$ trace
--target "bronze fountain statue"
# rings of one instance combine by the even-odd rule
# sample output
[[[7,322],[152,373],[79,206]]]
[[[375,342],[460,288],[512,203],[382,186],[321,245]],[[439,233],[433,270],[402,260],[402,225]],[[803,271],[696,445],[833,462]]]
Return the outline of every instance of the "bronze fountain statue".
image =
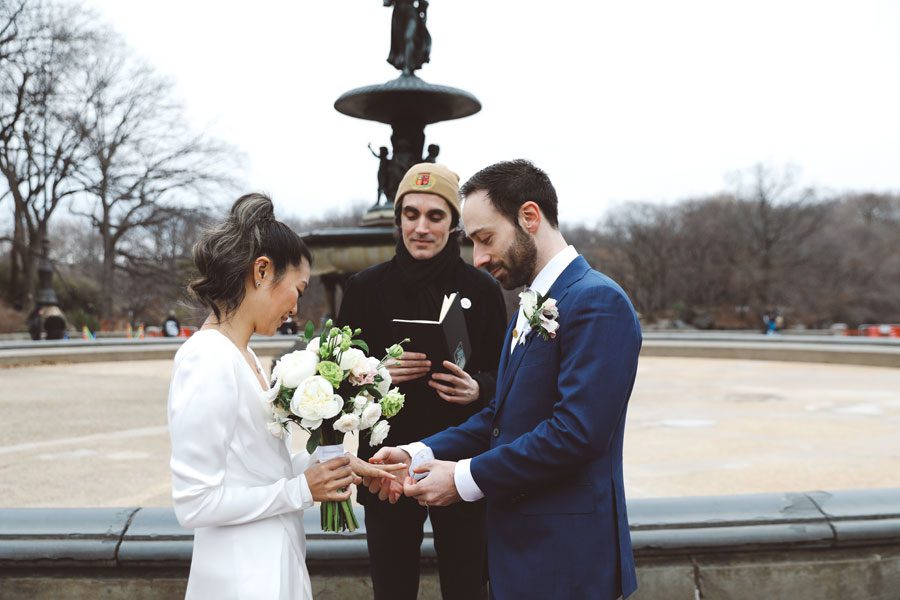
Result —
[[[369,266],[388,259],[393,255],[395,244],[393,202],[400,180],[411,166],[420,162],[435,162],[440,151],[438,144],[429,144],[425,155],[425,127],[430,124],[469,116],[481,110],[481,104],[472,94],[460,89],[428,83],[415,74],[430,58],[432,41],[426,25],[428,4],[427,0],[383,0],[384,7],[392,7],[391,45],[387,61],[401,73],[398,77],[385,83],[356,88],[341,95],[334,103],[334,108],[345,115],[390,125],[392,129],[390,148],[382,145],[377,152],[369,144],[369,150],[378,161],[376,202],[365,214],[359,227],[310,231],[303,236],[315,255],[314,269],[325,285],[333,315],[338,302],[338,290],[349,276]]]

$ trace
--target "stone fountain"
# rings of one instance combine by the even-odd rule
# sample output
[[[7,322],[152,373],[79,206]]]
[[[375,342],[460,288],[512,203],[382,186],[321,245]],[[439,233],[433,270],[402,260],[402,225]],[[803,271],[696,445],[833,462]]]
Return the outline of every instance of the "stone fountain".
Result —
[[[331,314],[336,314],[339,303],[339,293],[349,276],[368,267],[390,259],[393,255],[396,241],[393,202],[400,180],[411,166],[420,162],[435,162],[440,147],[432,143],[425,154],[425,127],[430,124],[467,117],[481,110],[481,103],[471,93],[456,88],[428,83],[414,74],[430,59],[431,38],[426,25],[428,4],[426,0],[384,0],[385,6],[393,7],[390,55],[386,60],[401,72],[397,78],[387,82],[353,89],[340,96],[334,103],[334,108],[345,115],[386,124],[392,127],[391,150],[382,146],[377,153],[370,148],[379,161],[378,176],[378,196],[357,227],[315,230],[302,235],[314,254],[314,275],[319,275],[326,289]]]

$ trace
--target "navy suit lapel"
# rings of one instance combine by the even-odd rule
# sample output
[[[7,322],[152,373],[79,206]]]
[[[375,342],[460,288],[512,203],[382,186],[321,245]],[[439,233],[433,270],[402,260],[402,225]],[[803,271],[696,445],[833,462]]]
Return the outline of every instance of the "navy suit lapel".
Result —
[[[520,364],[528,349],[536,337],[540,337],[540,332],[533,330],[528,332],[528,338],[522,347],[516,348],[512,355],[508,365],[506,359],[509,355],[512,329],[516,320],[517,314],[508,330],[501,357],[500,370],[498,368],[497,413],[505,399]],[[584,258],[580,255],[570,263],[550,288],[547,296],[557,300],[557,306],[561,303],[567,294],[570,286],[579,280],[590,270],[590,266]]]
[[[512,334],[518,315],[518,311],[515,312],[509,324],[505,335],[498,367],[497,382],[502,382],[506,370],[509,357]]]

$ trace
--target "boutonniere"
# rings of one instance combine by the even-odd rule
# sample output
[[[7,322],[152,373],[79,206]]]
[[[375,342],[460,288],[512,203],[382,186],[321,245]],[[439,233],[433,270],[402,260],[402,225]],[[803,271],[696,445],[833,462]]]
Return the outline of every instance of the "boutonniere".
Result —
[[[559,314],[555,299],[541,295],[535,291],[528,289],[519,294],[521,308],[530,328],[537,330],[544,340],[555,338],[559,325],[557,321]]]

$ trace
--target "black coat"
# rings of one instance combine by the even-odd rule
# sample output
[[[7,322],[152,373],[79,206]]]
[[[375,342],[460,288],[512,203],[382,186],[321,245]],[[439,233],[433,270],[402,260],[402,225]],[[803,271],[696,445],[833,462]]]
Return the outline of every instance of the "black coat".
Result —
[[[404,409],[389,421],[391,430],[384,444],[392,446],[413,442],[463,422],[482,409],[494,395],[499,358],[507,324],[506,308],[499,285],[490,275],[458,259],[458,266],[438,284],[442,294],[458,293],[471,301],[471,308],[463,310],[473,352],[464,369],[479,382],[480,399],[468,405],[458,405],[444,401],[427,383],[429,376],[398,385],[406,396]],[[363,329],[360,338],[367,342],[371,356],[382,358],[387,347],[402,340],[395,339],[391,321],[395,318],[410,318],[407,314],[395,314],[393,298],[404,293],[398,277],[396,259],[369,268],[351,277],[346,285],[337,321],[339,325]],[[364,459],[371,457],[377,449],[369,446],[368,436],[362,435],[358,455]],[[415,347],[406,347],[407,351],[416,351]]]

